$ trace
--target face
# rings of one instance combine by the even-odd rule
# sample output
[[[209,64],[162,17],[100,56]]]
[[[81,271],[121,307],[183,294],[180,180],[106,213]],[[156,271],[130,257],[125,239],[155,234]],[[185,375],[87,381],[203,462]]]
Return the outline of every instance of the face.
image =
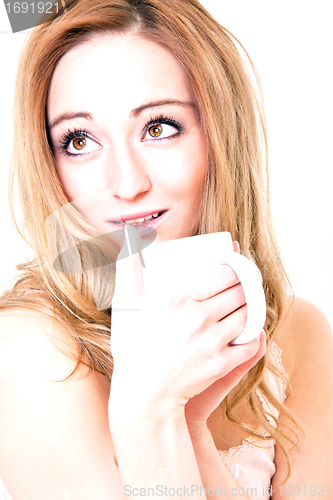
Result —
[[[123,35],[107,34],[102,36],[96,35],[67,52],[59,62],[54,72],[49,91],[47,107],[48,124],[59,177],[69,199],[90,223],[104,233],[122,228],[124,223],[135,225],[143,234],[147,226],[156,229],[160,241],[190,236],[198,227],[201,193],[207,169],[206,148],[195,99],[183,69],[170,52],[156,43],[145,40],[137,35]]]

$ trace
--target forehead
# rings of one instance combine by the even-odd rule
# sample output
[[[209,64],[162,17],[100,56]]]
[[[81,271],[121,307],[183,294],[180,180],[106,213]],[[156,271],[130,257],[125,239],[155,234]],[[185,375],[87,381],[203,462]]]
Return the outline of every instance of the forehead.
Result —
[[[137,35],[123,35],[108,34],[95,36],[69,50],[61,59],[57,65],[53,74],[48,95],[48,112],[49,118],[55,113],[71,110],[72,111],[84,109],[88,111],[108,107],[110,112],[122,111],[126,112],[148,101],[170,98],[189,100],[193,98],[191,88],[183,68],[170,51],[155,42],[149,41]]]

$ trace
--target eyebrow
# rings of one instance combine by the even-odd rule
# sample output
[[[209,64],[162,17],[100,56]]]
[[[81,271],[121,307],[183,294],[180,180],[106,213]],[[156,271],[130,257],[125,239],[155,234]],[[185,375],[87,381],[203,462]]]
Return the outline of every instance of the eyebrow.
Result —
[[[195,103],[189,101],[171,100],[160,100],[158,101],[153,101],[138,107],[134,109],[130,112],[130,117],[137,117],[143,110],[156,107],[167,105],[189,106],[196,107]]]
[[[133,109],[130,113],[130,118],[135,118],[139,116],[141,112],[146,109],[168,105],[189,106],[196,107],[195,103],[188,101],[173,100],[168,99],[166,100],[153,101],[142,105],[138,107]],[[64,121],[70,120],[78,118],[83,118],[89,121],[93,122],[94,118],[91,113],[82,111],[83,112],[69,112],[63,113],[57,116],[51,121],[49,125],[49,129],[51,129]]]
[[[64,121],[70,120],[78,118],[83,118],[90,121],[94,121],[93,115],[91,113],[87,112],[67,112],[57,116],[51,121],[49,125],[49,129],[51,129],[57,125]]]

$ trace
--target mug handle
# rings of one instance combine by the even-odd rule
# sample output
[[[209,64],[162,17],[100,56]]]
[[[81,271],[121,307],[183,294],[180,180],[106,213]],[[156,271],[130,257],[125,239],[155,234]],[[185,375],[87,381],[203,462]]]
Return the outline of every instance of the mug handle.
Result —
[[[236,345],[248,343],[257,337],[261,332],[265,324],[266,318],[266,302],[265,295],[262,284],[262,277],[256,265],[244,256],[237,253],[231,253],[227,255],[222,264],[227,264],[235,271],[243,288],[247,305],[247,322],[245,328],[242,333],[231,342],[231,345]]]

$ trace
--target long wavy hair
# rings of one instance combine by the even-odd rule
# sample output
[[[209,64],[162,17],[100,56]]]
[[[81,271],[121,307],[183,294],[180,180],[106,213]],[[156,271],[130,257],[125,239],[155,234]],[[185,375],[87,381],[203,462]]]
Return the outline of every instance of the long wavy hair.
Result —
[[[0,305],[32,307],[52,315],[69,326],[80,351],[77,359],[111,379],[113,364],[109,348],[110,332],[111,301],[114,283],[114,267],[101,239],[68,201],[59,180],[47,130],[46,103],[51,77],[59,60],[66,52],[92,35],[105,32],[127,33],[134,32],[167,48],[184,67],[196,98],[207,145],[209,168],[203,189],[201,219],[196,235],[227,230],[239,242],[242,253],[255,261],[262,274],[267,304],[267,317],[265,327],[267,342],[267,353],[239,385],[236,392],[223,401],[222,407],[228,420],[251,435],[268,439],[274,438],[285,454],[289,468],[286,440],[293,440],[288,430],[280,427],[278,421],[272,422],[255,396],[258,388],[267,401],[295,425],[295,421],[284,405],[271,391],[264,375],[269,369],[284,378],[270,358],[271,344],[285,308],[288,283],[272,230],[269,202],[265,121],[260,86],[253,64],[240,43],[195,0],[69,0],[63,8],[34,29],[23,48],[18,70],[14,111],[14,142],[10,194],[18,187],[23,214],[21,234],[35,251],[36,259],[18,267],[22,273],[15,286],[2,297]],[[243,421],[238,410],[245,401],[249,401],[257,422],[266,430],[263,436],[253,425]],[[111,251],[117,253],[119,247],[115,244]]]

